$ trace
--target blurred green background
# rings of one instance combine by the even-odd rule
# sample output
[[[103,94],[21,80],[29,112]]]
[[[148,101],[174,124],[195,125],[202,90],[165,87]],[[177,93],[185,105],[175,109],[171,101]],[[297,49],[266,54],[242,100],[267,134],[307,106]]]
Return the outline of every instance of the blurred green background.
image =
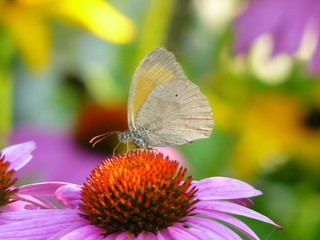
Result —
[[[234,42],[234,20],[243,11],[246,1],[228,0],[168,0],[74,1],[17,0],[13,1],[1,1],[0,32],[0,138],[1,148],[10,143],[35,139],[37,133],[44,137],[38,144],[39,152],[43,142],[59,134],[68,135],[77,146],[90,152],[99,151],[102,159],[113,151],[118,142],[116,138],[109,138],[92,148],[88,142],[95,135],[110,131],[126,129],[126,103],[132,76],[138,64],[147,53],[159,46],[164,46],[175,55],[190,80],[197,84],[208,98],[214,113],[215,125],[211,139],[195,141],[192,145],[177,147],[195,180],[213,176],[222,176],[234,178],[247,182],[263,192],[262,196],[254,198],[255,210],[269,217],[283,227],[283,231],[274,230],[272,226],[255,221],[243,219],[263,239],[320,239],[320,216],[318,208],[320,201],[320,89],[319,76],[310,74],[303,64],[311,59],[303,52],[298,56],[292,57],[284,53],[269,57],[270,42],[265,36],[258,39],[246,55],[235,54],[233,50]],[[44,150],[55,159],[55,154],[69,147],[67,143],[45,145],[51,149]],[[63,168],[69,159],[58,159],[59,168]],[[124,146],[116,151],[126,151]],[[36,171],[41,174],[40,166]],[[28,181],[32,181],[32,177],[28,176]]]

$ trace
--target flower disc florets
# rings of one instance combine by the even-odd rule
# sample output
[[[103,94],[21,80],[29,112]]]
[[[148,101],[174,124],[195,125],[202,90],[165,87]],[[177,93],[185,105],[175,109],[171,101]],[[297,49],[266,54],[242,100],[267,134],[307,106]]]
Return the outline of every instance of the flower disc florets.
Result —
[[[12,169],[13,170],[8,170],[10,165],[10,163],[6,161],[5,160],[5,156],[0,153],[0,207],[4,206],[12,202],[11,196],[15,194],[17,191],[17,189],[13,189],[9,188],[14,185],[17,180],[17,178],[12,178],[15,173],[16,172]]]
[[[142,232],[150,232],[155,233],[160,229],[165,228],[171,225],[175,222],[183,222],[180,218],[192,215],[193,205],[199,201],[194,199],[197,188],[190,188],[192,178],[188,177],[185,181],[182,181],[186,173],[186,169],[179,168],[177,161],[171,161],[160,153],[146,150],[119,155],[106,160],[90,173],[90,177],[84,185],[81,195],[82,201],[80,208],[82,212],[81,216],[89,220],[94,225],[102,229],[102,233],[106,236],[113,233],[126,231],[131,234],[137,235]]]

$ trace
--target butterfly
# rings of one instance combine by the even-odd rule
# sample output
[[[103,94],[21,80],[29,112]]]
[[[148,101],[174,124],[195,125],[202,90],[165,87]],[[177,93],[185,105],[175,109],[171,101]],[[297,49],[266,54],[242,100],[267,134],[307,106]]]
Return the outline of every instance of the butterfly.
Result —
[[[95,144],[113,133],[117,133],[119,141],[123,143],[132,143],[141,148],[165,147],[179,145],[186,145],[191,143],[196,140],[210,137],[214,123],[212,116],[212,110],[209,105],[208,100],[200,91],[199,87],[187,79],[180,65],[176,60],[173,54],[164,48],[158,48],[148,53],[139,65],[134,75],[130,88],[127,111],[129,130],[124,132],[111,132],[99,135],[93,138],[90,142]]]
[[[130,88],[128,103],[128,131],[123,132],[118,134],[119,141],[123,143],[130,142],[141,148],[164,147],[179,145],[186,145],[196,140],[210,137],[214,123],[212,116],[212,110],[209,105],[208,100],[200,91],[199,87],[187,79],[179,63],[176,61],[175,56],[164,48],[158,48],[148,53],[139,65],[134,75]]]

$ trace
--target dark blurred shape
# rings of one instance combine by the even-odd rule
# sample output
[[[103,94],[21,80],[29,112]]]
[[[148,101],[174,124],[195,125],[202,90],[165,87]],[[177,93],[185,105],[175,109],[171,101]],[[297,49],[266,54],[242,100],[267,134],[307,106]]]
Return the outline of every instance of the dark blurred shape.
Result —
[[[127,113],[126,109],[125,104],[120,104],[116,103],[112,105],[108,105],[104,106],[92,101],[86,101],[82,107],[79,112],[78,120],[75,124],[74,136],[75,136],[77,142],[82,146],[91,150],[99,152],[105,154],[112,154],[115,148],[119,142],[118,138],[116,134],[110,136],[98,143],[93,147],[89,141],[94,137],[101,134],[110,132],[115,131],[125,131],[127,128]],[[122,148],[125,146],[120,146],[118,147]],[[122,149],[118,149],[117,152],[120,150]]]
[[[305,126],[311,130],[320,130],[320,109],[313,109],[307,116],[305,120]]]
[[[66,72],[64,75],[64,81],[65,85],[69,87],[80,94],[87,95],[88,93],[86,87],[81,78],[81,77],[76,74],[72,72]]]

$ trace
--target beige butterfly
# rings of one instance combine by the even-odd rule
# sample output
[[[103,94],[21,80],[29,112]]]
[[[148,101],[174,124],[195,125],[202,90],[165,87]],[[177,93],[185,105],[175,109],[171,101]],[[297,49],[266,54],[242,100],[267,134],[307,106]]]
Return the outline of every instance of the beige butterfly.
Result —
[[[118,134],[119,141],[125,143],[130,142],[141,148],[164,147],[178,145],[186,145],[196,140],[210,137],[214,123],[212,117],[212,110],[209,105],[206,97],[200,92],[199,88],[186,77],[180,65],[176,60],[173,54],[164,48],[157,48],[153,51],[148,53],[139,65],[133,77],[128,100],[128,118],[129,130]]]

